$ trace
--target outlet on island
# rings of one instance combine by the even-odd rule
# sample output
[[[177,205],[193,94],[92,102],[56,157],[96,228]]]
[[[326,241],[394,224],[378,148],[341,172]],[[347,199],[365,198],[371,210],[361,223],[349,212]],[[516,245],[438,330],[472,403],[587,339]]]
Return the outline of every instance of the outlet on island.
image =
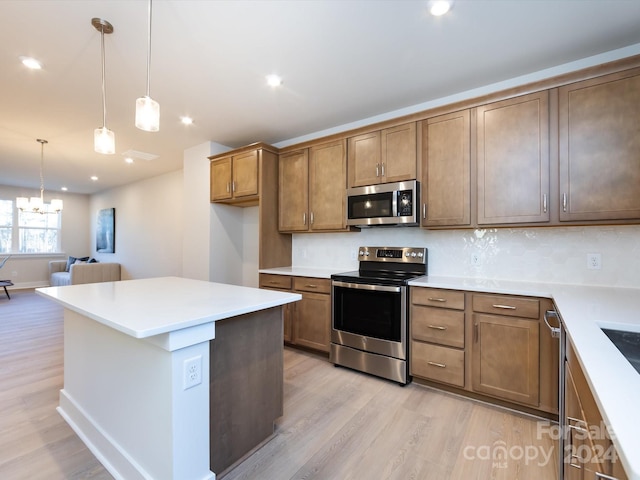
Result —
[[[184,372],[183,375],[183,389],[186,390],[202,383],[202,357],[203,356],[200,355],[184,360],[183,367]]]

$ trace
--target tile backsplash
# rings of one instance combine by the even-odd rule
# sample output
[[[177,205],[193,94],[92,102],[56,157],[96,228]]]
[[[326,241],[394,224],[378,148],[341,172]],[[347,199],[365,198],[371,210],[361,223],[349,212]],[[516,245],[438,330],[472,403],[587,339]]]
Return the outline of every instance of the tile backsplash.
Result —
[[[416,227],[370,228],[359,232],[323,234],[298,234],[293,237],[293,266],[335,268],[339,270],[357,270],[358,263],[356,253],[359,246],[403,246],[428,248],[428,271],[431,275],[590,285],[599,285],[640,288],[640,226],[626,226],[529,228],[468,230],[426,230]],[[587,255],[594,253],[601,255],[601,269],[588,269]]]

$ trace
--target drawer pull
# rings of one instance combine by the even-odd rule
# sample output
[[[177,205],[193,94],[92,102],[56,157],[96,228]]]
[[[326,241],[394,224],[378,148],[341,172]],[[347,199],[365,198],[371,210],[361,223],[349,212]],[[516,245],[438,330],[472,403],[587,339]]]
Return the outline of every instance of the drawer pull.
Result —
[[[428,300],[434,302],[442,302],[442,303],[446,302],[446,299],[442,298],[428,297]]]
[[[497,304],[493,304],[492,306],[495,308],[501,309],[516,310],[516,306]]]
[[[278,284],[279,282],[273,280],[271,281],[267,282],[270,284]]]
[[[595,473],[595,479],[598,480],[619,480],[615,477],[611,476],[601,473],[597,472],[593,472]]]
[[[446,364],[439,363],[430,361],[426,362],[430,365],[441,368],[446,368]]]
[[[318,286],[314,284],[306,284],[305,287],[312,288],[318,288]]]
[[[443,330],[442,331],[446,330],[446,327],[442,326],[432,325],[428,325],[428,328],[439,330]]]

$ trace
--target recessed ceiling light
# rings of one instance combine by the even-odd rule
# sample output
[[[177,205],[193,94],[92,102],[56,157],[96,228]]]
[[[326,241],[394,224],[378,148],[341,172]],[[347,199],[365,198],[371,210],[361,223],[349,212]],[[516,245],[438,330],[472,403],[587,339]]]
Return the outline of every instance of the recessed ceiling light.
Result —
[[[93,181],[98,181],[98,177],[94,175],[95,176],[91,176],[90,179]]]
[[[34,70],[38,70],[42,68],[42,63],[37,60],[37,59],[30,57],[25,56],[21,56],[19,57],[23,65],[30,69]]]
[[[123,160],[128,164],[133,164],[134,162],[133,158],[129,157],[127,157]]]
[[[183,123],[185,125],[192,125],[193,123],[193,119],[190,117],[186,116],[182,116],[181,118],[180,116],[181,123]]]
[[[64,191],[68,191],[68,188],[65,186],[64,186],[60,188],[62,189],[60,190]]]
[[[277,75],[273,74],[266,76],[267,84],[272,87],[276,87],[281,86],[283,82],[281,77]]]
[[[452,0],[432,0],[429,5],[430,13],[435,16],[440,16],[446,14],[452,8],[453,2]]]

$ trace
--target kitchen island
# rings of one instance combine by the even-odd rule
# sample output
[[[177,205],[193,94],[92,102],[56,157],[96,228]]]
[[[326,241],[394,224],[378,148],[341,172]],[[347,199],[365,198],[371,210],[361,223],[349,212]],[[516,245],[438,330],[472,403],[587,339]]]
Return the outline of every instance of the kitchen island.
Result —
[[[36,289],[37,293],[64,305],[64,386],[60,393],[59,412],[115,478],[130,479],[215,479],[215,475],[241,457],[238,448],[251,449],[267,438],[248,438],[246,430],[267,437],[273,432],[273,421],[282,414],[282,306],[300,299],[301,295],[171,277]],[[261,407],[251,406],[247,399],[255,399]],[[229,432],[242,434],[238,443]],[[239,415],[243,418],[241,424],[231,421]]]

